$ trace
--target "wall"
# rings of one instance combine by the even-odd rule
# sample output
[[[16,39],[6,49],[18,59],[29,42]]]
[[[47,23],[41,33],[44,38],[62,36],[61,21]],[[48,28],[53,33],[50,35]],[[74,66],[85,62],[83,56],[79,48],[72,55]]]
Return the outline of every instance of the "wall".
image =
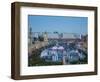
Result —
[[[0,0],[0,12],[1,10],[0,15],[0,82],[15,82],[15,80],[10,79],[10,73],[11,67],[10,69],[11,63],[11,2],[13,2],[16,0]],[[94,6],[98,6],[99,11],[100,9],[100,0],[17,0],[15,1],[35,2],[47,3],[60,4],[78,5],[83,5]],[[99,75],[87,76],[71,77],[56,78],[48,79],[41,79],[31,80],[27,80],[30,82],[41,82],[39,81],[44,82],[50,82],[54,81],[54,82],[56,81],[67,82],[65,81],[70,82],[78,82],[82,81],[83,82],[88,81],[86,82],[91,81],[100,82],[100,70],[99,71]],[[98,14],[99,15],[98,18],[98,22],[100,22],[100,10]],[[98,28],[98,34],[100,34],[100,28]],[[26,80],[21,81],[23,82],[27,82],[28,81]],[[98,38],[98,41],[99,43],[100,42],[100,38]],[[100,64],[99,64],[98,68],[99,67],[98,69],[100,69]],[[99,55],[98,58],[100,58],[100,55]],[[97,61],[100,62],[100,59]],[[100,47],[100,45],[98,48],[99,49]],[[100,54],[100,51],[99,50],[99,54]],[[100,26],[99,24],[98,27]],[[98,45],[100,44],[98,43]]]

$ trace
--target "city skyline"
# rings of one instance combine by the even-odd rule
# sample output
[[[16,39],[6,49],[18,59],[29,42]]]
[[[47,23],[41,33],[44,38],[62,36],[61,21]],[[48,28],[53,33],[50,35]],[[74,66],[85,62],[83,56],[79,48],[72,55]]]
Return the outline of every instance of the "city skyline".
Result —
[[[41,16],[33,15],[29,15],[28,18],[28,27],[31,27],[32,28],[32,32],[52,32],[50,33],[54,32],[65,33],[70,33],[83,34],[87,34],[87,28],[88,18],[86,17],[71,17],[67,16],[69,17],[65,16]]]

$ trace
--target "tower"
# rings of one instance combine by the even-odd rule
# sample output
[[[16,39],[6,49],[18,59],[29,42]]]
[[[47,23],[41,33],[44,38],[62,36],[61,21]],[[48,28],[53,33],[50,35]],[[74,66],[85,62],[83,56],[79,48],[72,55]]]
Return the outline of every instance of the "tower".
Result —
[[[44,34],[43,32],[44,41],[48,41],[48,35],[46,31]]]
[[[32,30],[31,26],[28,30],[28,44],[31,45],[32,45]]]

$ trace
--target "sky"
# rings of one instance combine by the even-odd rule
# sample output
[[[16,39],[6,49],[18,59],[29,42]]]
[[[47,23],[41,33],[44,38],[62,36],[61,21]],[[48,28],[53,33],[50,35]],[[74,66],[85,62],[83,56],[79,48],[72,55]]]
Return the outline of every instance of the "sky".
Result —
[[[72,33],[83,34],[87,34],[88,18],[86,17],[77,17],[63,16],[45,16],[39,15],[41,16],[37,15],[29,15],[28,18],[28,26],[31,27],[33,32],[53,32],[66,33],[64,32],[68,33]]]

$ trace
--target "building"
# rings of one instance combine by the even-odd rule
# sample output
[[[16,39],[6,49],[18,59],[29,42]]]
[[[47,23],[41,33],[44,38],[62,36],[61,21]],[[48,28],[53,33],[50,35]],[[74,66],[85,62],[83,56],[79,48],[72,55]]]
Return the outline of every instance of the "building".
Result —
[[[77,39],[81,39],[81,35],[72,33],[55,33],[57,34],[53,33],[49,33],[48,35],[48,39],[61,39],[70,40]]]

